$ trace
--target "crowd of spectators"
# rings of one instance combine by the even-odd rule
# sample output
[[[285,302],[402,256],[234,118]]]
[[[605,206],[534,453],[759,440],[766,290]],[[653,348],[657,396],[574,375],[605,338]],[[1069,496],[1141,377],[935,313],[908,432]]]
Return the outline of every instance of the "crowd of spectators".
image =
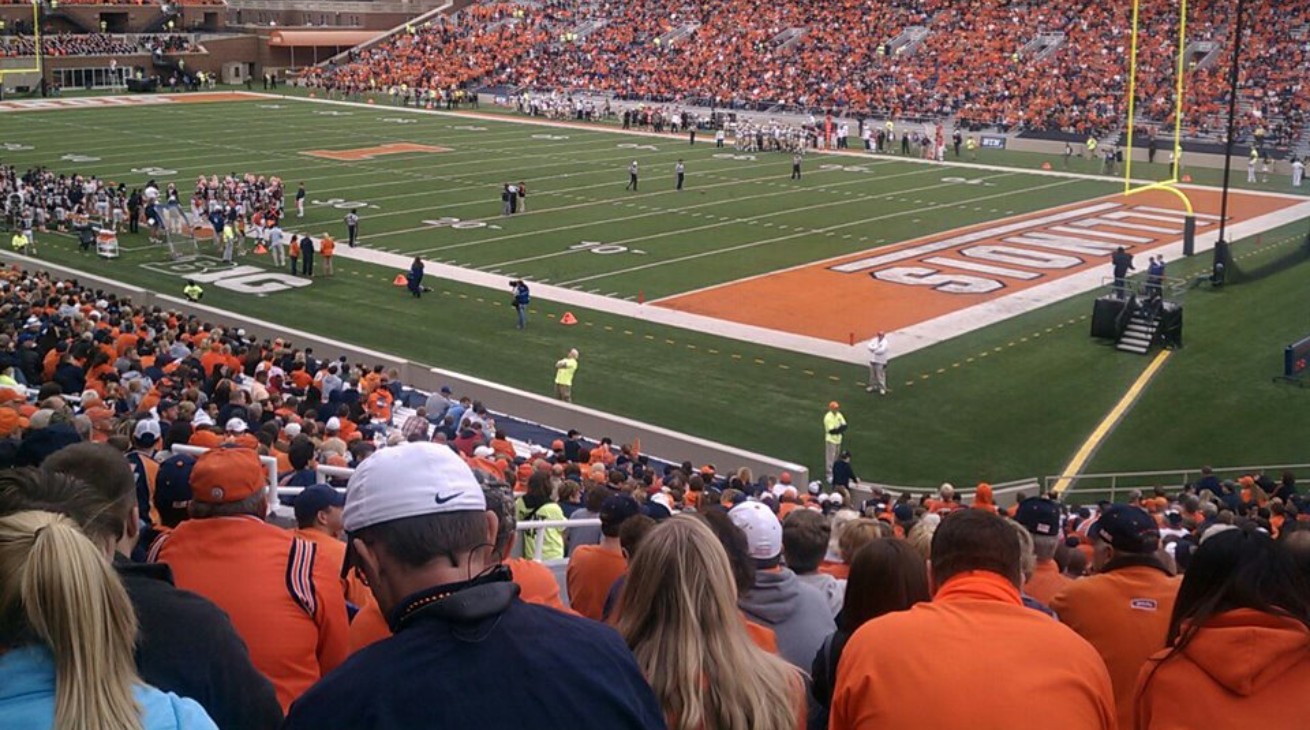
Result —
[[[158,53],[197,52],[198,48],[189,36],[174,34],[144,34],[126,35],[102,33],[62,33],[41,36],[41,50],[43,55],[53,57],[100,55],[131,55]],[[34,36],[18,35],[0,38],[0,57],[22,57],[35,55],[36,41]]]
[[[552,727],[837,728],[997,725],[1039,695],[1076,727],[1250,726],[1289,727],[1272,698],[1310,685],[1310,513],[1291,473],[1222,480],[1206,469],[1194,484],[1076,508],[1036,495],[1003,507],[984,483],[967,499],[949,485],[921,497],[874,490],[867,499],[822,483],[793,484],[791,476],[654,464],[636,444],[588,443],[575,431],[539,449],[509,441],[485,407],[446,388],[418,399],[386,368],[325,359],[281,339],[260,342],[236,328],[132,302],[41,273],[3,268],[0,288],[0,582],[23,588],[5,593],[0,641],[0,713],[35,727],[67,726],[75,716],[93,727],[227,727],[352,728],[541,722],[540,697],[552,697]],[[289,503],[295,522],[271,513],[263,457],[273,457],[281,485],[303,488]],[[344,494],[319,480],[318,464],[355,467]],[[567,519],[574,524],[524,532],[524,558],[516,558],[516,523]],[[1005,682],[960,682],[999,663]],[[569,557],[563,588],[543,562]],[[452,683],[453,673],[497,682]],[[180,444],[209,449],[194,458]]]
[[[668,1],[655,3],[551,2],[537,8],[495,1],[470,7],[454,21],[444,20],[397,35],[344,64],[310,72],[308,83],[336,89],[455,88],[474,82],[549,90],[603,92],[623,99],[758,108],[782,105],[797,110],[833,110],[846,115],[923,119],[957,118],[963,126],[1052,131],[1101,136],[1118,129],[1126,118],[1130,25],[1129,6],[1072,0],[1044,3],[947,2],[943,0],[896,0],[890,3],[850,0],[819,4],[789,3],[745,7],[738,0]],[[1239,126],[1242,137],[1286,146],[1300,138],[1310,97],[1302,72],[1310,37],[1293,32],[1310,23],[1310,1],[1254,4],[1244,42],[1242,113]],[[1203,0],[1189,5],[1189,40],[1218,42],[1214,57],[1202,67],[1200,55],[1188,59],[1185,126],[1190,135],[1214,138],[1225,134],[1232,3]],[[1142,121],[1159,126],[1172,126],[1177,53],[1177,4],[1143,4],[1137,93]],[[1060,46],[1024,56],[1029,43],[1047,33],[1064,34]],[[901,34],[916,25],[929,31],[922,41],[906,43]]]

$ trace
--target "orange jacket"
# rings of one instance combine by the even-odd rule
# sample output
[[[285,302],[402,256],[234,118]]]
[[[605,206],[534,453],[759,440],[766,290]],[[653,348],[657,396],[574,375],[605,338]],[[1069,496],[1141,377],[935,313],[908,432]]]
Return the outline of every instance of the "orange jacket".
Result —
[[[1032,579],[1024,584],[1024,590],[1029,596],[1049,606],[1057,595],[1075,581],[1062,574],[1054,560],[1039,560],[1036,565]]]
[[[890,730],[932,728],[996,729],[1022,727],[1034,717],[1058,718],[1060,726],[1085,730],[1116,728],[1112,687],[1105,666],[1092,647],[1068,628],[1023,605],[1018,590],[1001,576],[990,572],[969,572],[949,578],[931,601],[869,621],[854,633],[843,651],[831,707],[831,730]],[[989,682],[1003,666],[1005,675]]]
[[[327,562],[338,576],[345,562],[346,550],[346,543],[318,529],[297,529],[293,531],[297,537],[315,543],[320,551],[319,557]],[[346,578],[339,579],[346,601],[358,607],[365,605],[371,598],[371,592],[359,577],[355,571],[351,571]]]
[[[607,549],[600,545],[584,545],[577,548],[570,558],[567,568],[567,585],[571,608],[584,616],[598,621],[602,620],[605,601],[614,582],[627,571],[626,560],[621,552]]]
[[[512,559],[504,563],[510,568],[513,580],[520,588],[520,598],[526,602],[545,606],[576,615],[575,611],[564,606],[559,593],[559,586],[551,570],[542,564],[527,559]],[[349,628],[349,652],[353,654],[371,644],[391,636],[391,631],[376,601],[371,597],[356,615]]]
[[[1135,704],[1135,727],[1144,730],[1180,728],[1290,730],[1306,727],[1305,713],[1286,703],[1288,699],[1304,695],[1305,688],[1310,687],[1310,630],[1296,620],[1248,609],[1237,609],[1213,617],[1197,633],[1182,652],[1169,658],[1169,651],[1160,651],[1144,665],[1138,680]]]
[[[226,611],[248,648],[254,665],[273,682],[283,710],[322,676],[342,662],[347,654],[347,616],[339,578],[339,564],[332,566],[312,544],[295,538],[292,534],[250,515],[187,520],[152,545],[150,560],[169,564],[177,586],[204,596]]]
[[[394,399],[390,392],[384,388],[377,388],[368,396],[367,403],[367,407],[370,414],[374,417],[389,423],[391,418],[392,404]]]
[[[1133,694],[1140,669],[1151,655],[1164,648],[1180,580],[1154,567],[1133,565],[1074,581],[1049,604],[1062,621],[1094,646],[1106,664],[1114,689],[1119,723],[1122,728],[1132,727],[1133,718]]]

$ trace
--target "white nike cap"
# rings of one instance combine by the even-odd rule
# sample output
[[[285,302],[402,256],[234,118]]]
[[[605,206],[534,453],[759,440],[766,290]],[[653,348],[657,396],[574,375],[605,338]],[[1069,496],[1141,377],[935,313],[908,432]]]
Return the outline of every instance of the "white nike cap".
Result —
[[[343,514],[344,529],[353,532],[385,522],[424,515],[487,510],[483,491],[470,468],[456,453],[446,446],[428,442],[415,442],[381,449],[363,461],[349,480]]]

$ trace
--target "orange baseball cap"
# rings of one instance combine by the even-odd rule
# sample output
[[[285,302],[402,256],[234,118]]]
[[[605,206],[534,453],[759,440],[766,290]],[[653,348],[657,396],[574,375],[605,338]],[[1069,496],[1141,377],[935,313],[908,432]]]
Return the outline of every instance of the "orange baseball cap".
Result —
[[[26,398],[13,388],[4,387],[6,388],[0,388],[0,404],[12,402],[22,402],[26,401]]]
[[[254,495],[267,486],[268,478],[256,452],[250,449],[234,448],[216,448],[204,453],[196,460],[190,482],[194,501],[216,504],[238,502]]]
[[[828,405],[829,410],[839,410],[839,403],[836,401],[831,401]]]

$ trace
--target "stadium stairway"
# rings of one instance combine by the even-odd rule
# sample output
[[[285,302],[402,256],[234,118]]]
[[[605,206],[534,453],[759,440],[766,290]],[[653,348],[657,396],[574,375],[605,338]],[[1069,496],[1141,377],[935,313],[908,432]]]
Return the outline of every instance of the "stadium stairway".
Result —
[[[1151,315],[1139,309],[1130,318],[1124,331],[1120,336],[1116,344],[1116,350],[1138,354],[1147,354],[1155,343],[1156,337],[1160,324],[1160,319],[1158,315]]]

